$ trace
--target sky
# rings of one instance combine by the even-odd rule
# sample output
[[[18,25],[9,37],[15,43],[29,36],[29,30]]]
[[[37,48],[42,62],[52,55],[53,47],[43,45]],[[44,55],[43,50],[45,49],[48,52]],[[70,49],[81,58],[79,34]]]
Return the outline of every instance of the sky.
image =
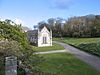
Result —
[[[30,28],[33,28],[33,25],[37,25],[39,21],[45,21],[50,18],[55,18],[60,17],[66,19],[67,19],[74,16],[82,16],[91,14],[100,15],[100,0],[0,0],[0,19],[9,19],[17,23],[22,23],[23,26],[26,26]]]

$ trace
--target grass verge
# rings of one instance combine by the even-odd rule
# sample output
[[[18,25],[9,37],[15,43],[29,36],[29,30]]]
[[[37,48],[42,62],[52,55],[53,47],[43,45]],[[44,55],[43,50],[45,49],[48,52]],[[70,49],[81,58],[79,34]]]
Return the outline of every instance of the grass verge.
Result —
[[[42,52],[45,51],[58,50],[63,50],[64,48],[64,47],[58,44],[53,44],[53,46],[41,47],[32,46],[34,51],[38,51]]]
[[[88,52],[95,55],[100,56],[100,38],[64,38],[62,39],[58,38],[54,38],[54,40],[66,43],[78,48],[81,50]]]
[[[47,60],[43,62],[41,62],[41,64],[39,66],[41,70],[47,72],[56,73],[58,75],[100,75],[100,72],[98,72],[92,68],[88,65],[81,61],[75,58],[73,55],[65,53],[59,53],[57,54],[49,54],[41,55]]]

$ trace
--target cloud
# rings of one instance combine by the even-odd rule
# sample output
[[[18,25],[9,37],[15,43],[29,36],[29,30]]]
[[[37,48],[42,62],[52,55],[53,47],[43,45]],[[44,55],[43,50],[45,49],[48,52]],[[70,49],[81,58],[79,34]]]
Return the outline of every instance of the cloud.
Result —
[[[24,24],[24,22],[20,19],[17,18],[13,21],[17,24]]]
[[[62,9],[68,9],[72,3],[73,0],[51,0],[52,2],[53,7],[52,5],[53,8]]]
[[[5,19],[1,18],[0,17],[0,21],[5,21]]]

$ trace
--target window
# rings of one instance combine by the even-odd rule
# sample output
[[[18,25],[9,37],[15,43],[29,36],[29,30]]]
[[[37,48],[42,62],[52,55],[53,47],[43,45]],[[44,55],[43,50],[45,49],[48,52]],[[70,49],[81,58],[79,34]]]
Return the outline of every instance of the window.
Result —
[[[43,44],[47,44],[47,37],[43,37]]]

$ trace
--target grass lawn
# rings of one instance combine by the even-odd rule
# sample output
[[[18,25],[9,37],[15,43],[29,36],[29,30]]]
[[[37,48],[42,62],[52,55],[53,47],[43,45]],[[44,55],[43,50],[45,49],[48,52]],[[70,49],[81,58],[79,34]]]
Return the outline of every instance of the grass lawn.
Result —
[[[57,75],[100,75],[100,72],[95,71],[95,70],[88,65],[84,63],[78,59],[76,59],[73,55],[65,53],[59,53],[57,54],[47,54],[41,55],[46,59],[43,63],[42,61],[40,65],[39,65],[41,70],[45,71],[46,72],[57,73]]]
[[[54,40],[63,42],[69,44],[70,44],[82,50],[86,51],[95,55],[100,56],[100,38],[63,38],[63,40],[62,40],[59,38],[54,38]]]
[[[63,47],[58,44],[53,44],[53,46],[44,47],[40,47],[32,46],[34,51],[42,51],[40,52],[45,51],[58,50],[63,50],[65,48]]]
[[[54,38],[53,40],[61,41],[66,43],[74,45],[78,45],[84,43],[84,44],[87,43],[99,43],[100,42],[100,38],[63,38],[63,40],[62,40],[59,38]]]

